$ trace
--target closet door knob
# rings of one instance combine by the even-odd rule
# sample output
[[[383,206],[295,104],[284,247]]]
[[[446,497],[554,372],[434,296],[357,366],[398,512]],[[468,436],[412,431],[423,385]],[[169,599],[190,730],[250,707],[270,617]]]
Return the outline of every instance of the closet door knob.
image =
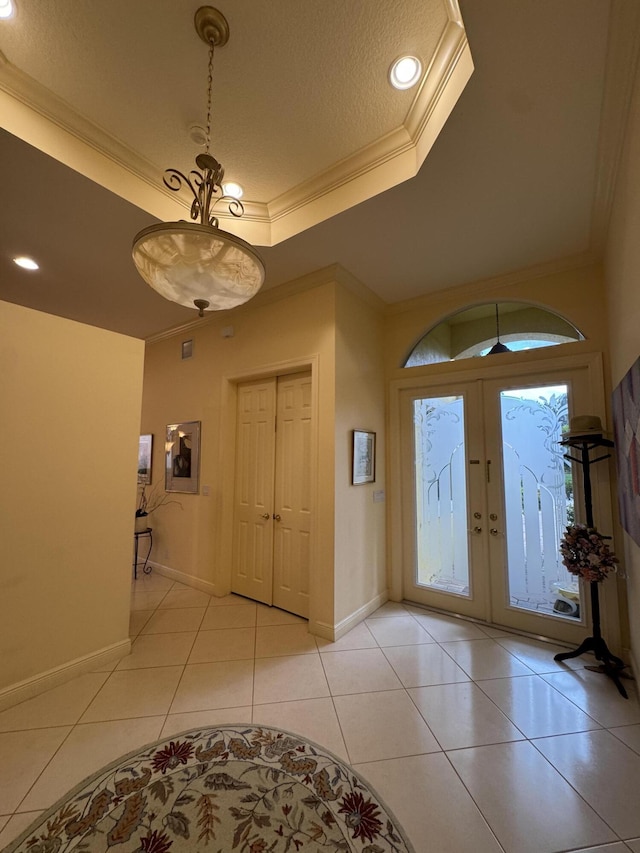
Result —
[[[281,516],[278,514],[273,514],[273,519],[277,521],[279,521],[281,520]]]
[[[271,517],[270,516],[269,513],[265,513],[260,516],[264,519],[267,520]]]

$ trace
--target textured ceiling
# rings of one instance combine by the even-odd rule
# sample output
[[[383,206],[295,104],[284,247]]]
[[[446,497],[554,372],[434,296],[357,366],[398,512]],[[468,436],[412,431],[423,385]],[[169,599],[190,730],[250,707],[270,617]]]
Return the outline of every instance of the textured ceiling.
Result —
[[[227,178],[243,184],[248,216],[236,225],[235,232],[262,245],[271,245],[415,174],[469,77],[472,65],[456,0],[367,0],[363,2],[296,0],[221,0],[219,6],[230,22],[230,42],[214,51],[211,151],[225,167]],[[177,3],[173,0],[51,0],[20,3],[15,17],[4,28],[0,82],[6,97],[4,127],[160,218],[178,219],[186,211],[168,212],[178,199],[162,187],[161,174],[169,166],[187,173],[199,148],[189,139],[189,127],[206,124],[208,49],[196,33],[192,20],[199,0]],[[407,91],[396,91],[388,84],[388,69],[394,58],[410,52],[422,58],[425,70],[419,85]],[[148,191],[152,181],[163,198],[152,199]],[[30,127],[24,126],[25,105],[31,110]],[[41,117],[54,120],[43,128]],[[61,132],[73,135],[72,146]]]
[[[626,83],[634,71],[629,43],[637,43],[638,14],[620,17],[606,0],[462,0],[461,9],[475,70],[417,175],[262,251],[267,264],[266,289],[335,263],[341,264],[388,304],[464,283],[587,254],[597,259],[607,220],[607,211],[624,124]],[[130,243],[137,230],[157,220],[144,211],[5,132],[0,134],[0,298],[142,337],[190,320],[194,312],[166,302],[140,280],[130,259]],[[106,118],[123,110],[129,124],[155,122],[156,105],[175,92],[181,134],[188,123],[198,119],[176,77],[177,69],[200,78],[203,45],[191,37],[189,20],[173,46],[154,59],[157,83],[139,67],[135,83],[122,95],[122,64],[133,43],[115,37],[113,27],[127,28],[129,11],[152,7],[196,7],[198,3],[118,2],[100,5],[97,29],[105,27],[99,53],[100,81],[84,73],[73,83],[112,134],[117,131]],[[241,34],[249,7],[265,15],[274,8],[290,11],[287,25],[296,31],[291,43],[306,45],[315,83],[290,84],[308,114],[305,121],[315,127],[315,105],[327,97],[321,93],[324,76],[331,78],[333,93],[339,92],[328,47],[337,35],[324,29],[347,5],[362,22],[363,41],[371,42],[370,60],[382,50],[375,9],[391,13],[396,3],[318,3],[314,0],[229,3],[232,38],[227,50],[240,50],[244,79],[265,77],[265,69],[256,59],[260,37]],[[324,133],[307,147],[288,115],[289,88],[273,89],[264,105],[256,98],[243,127],[231,116],[224,122],[233,162],[234,137],[251,136],[249,167],[268,174],[270,158],[261,156],[261,142],[292,151],[296,170],[315,152],[322,154]],[[54,63],[46,28],[30,36],[30,43],[14,45],[9,24],[0,23],[0,49],[12,63],[28,52],[42,75],[64,58],[70,68],[81,68],[88,60],[78,17],[69,12],[96,6],[91,0],[22,0],[18,10],[60,9],[68,14],[65,50]],[[286,76],[287,56],[277,48],[279,26],[263,22],[261,51],[269,53],[271,74]],[[31,252],[42,260],[43,272],[35,277],[15,268],[9,259],[18,252]],[[165,161],[160,136],[179,150],[172,133],[154,124],[148,139],[157,137],[159,155],[148,149],[144,157],[163,156],[163,166],[180,164]],[[216,54],[216,86],[233,92],[233,81],[221,79],[227,54]],[[157,44],[158,17],[148,23],[147,51]],[[247,93],[237,90],[228,108],[236,115]],[[301,27],[295,12],[304,7],[314,24]],[[97,96],[97,83],[110,89],[113,78],[114,97]],[[402,22],[407,40],[414,31],[411,15]],[[358,135],[358,113],[346,133]],[[325,45],[321,61],[314,52],[318,44]],[[363,44],[348,53],[367,55]],[[319,7],[335,11],[320,19]],[[418,14],[423,4],[415,2],[411,14]],[[381,62],[385,76],[390,59]]]
[[[404,51],[430,58],[447,21],[443,0],[401,0],[393,5],[385,0],[301,2],[297,0],[220,0],[218,5],[230,22],[230,42],[215,53],[212,149],[224,163],[229,177],[245,184],[248,199],[266,202],[401,125],[416,93],[392,91],[386,76],[390,62]],[[169,165],[187,168],[198,149],[187,138],[190,123],[205,124],[208,50],[195,33],[193,15],[199,0],[108,0],[22,0],[10,40],[0,42],[7,61],[69,103],[77,111],[162,170]],[[292,133],[282,134],[282,124],[293,121]]]

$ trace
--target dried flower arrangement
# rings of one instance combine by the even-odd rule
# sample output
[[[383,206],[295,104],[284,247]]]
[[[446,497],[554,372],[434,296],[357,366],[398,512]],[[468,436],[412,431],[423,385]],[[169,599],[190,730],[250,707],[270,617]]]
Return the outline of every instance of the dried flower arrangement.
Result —
[[[156,485],[147,492],[147,486],[143,485],[140,489],[138,499],[138,506],[135,514],[136,518],[148,516],[162,506],[170,504],[178,504],[182,510],[183,507],[179,500],[169,499],[169,495],[165,493]]]
[[[595,529],[582,524],[576,524],[567,527],[560,545],[560,552],[563,558],[562,562],[570,572],[589,582],[599,582],[605,579],[610,572],[616,570],[616,565],[620,560],[611,552],[602,535]]]

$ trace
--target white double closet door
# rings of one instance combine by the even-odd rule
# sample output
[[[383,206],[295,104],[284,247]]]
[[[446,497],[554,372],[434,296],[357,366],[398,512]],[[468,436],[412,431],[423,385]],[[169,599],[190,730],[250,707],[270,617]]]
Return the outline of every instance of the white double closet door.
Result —
[[[309,575],[311,508],[311,469],[312,393],[310,373],[297,373],[238,385],[232,579],[232,591],[307,618],[309,610]]]

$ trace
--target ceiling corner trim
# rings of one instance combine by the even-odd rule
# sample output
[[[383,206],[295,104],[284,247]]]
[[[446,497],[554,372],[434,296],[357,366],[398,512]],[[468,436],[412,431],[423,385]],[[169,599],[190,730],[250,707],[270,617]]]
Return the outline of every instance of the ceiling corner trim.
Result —
[[[459,26],[463,27],[463,21],[458,0],[444,0],[448,16],[451,22]]]
[[[605,248],[613,204],[619,166],[623,152],[624,140],[630,110],[634,81],[640,59],[640,7],[634,3],[614,0],[611,7],[607,52],[605,80],[601,114],[597,161],[597,177],[592,210],[591,235],[591,248],[601,254]]]
[[[405,121],[405,126],[417,151],[417,165],[419,169],[462,93],[474,70],[473,61],[465,30],[456,24],[449,22],[445,29],[434,54],[428,72]]]
[[[0,105],[1,127],[34,147],[160,219],[179,219],[190,206],[162,187],[161,180],[153,166],[104,130],[75,111],[69,104],[3,58],[0,64]]]
[[[456,0],[444,0],[448,17],[420,88],[402,124],[327,169],[268,201],[245,201],[245,216],[236,218],[219,211],[219,219],[231,232],[256,245],[273,246],[412,178],[416,175],[456,104],[473,71],[473,62]],[[15,66],[0,54],[0,111],[2,126],[11,133],[162,221],[188,219],[189,201],[165,188],[157,168],[104,129],[75,111],[71,105]]]
[[[272,229],[270,245],[274,245],[316,224],[411,178],[416,175],[452,111],[474,70],[471,54],[464,27],[450,20],[444,29],[422,85],[402,125],[354,154],[270,202],[268,206]]]

